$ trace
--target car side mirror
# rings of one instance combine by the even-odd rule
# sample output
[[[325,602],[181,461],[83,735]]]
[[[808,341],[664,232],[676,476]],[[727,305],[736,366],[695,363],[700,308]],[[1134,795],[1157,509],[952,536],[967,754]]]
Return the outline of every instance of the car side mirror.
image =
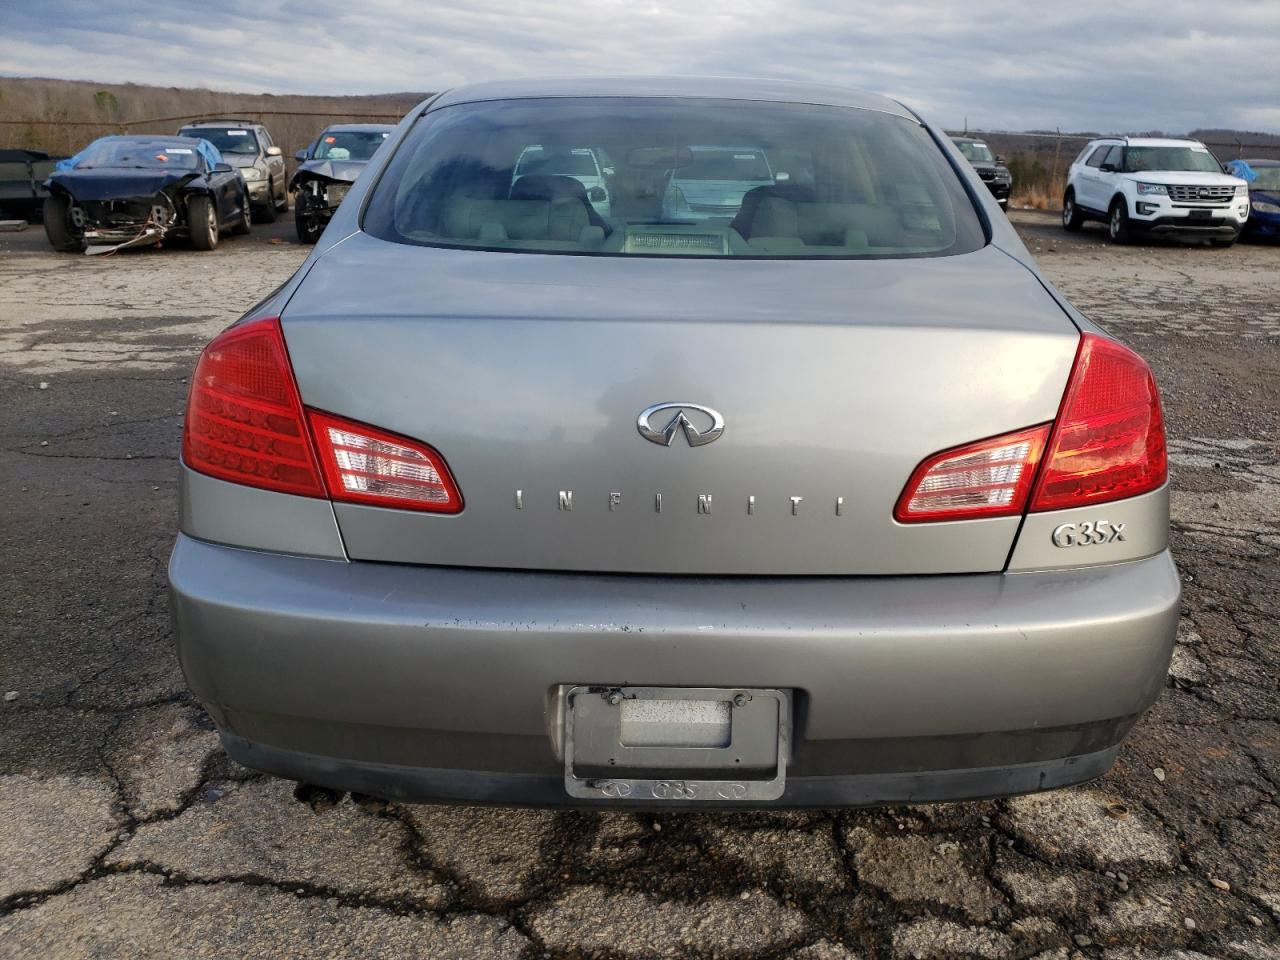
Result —
[[[1115,165],[1108,163],[1104,163],[1099,166],[1100,172],[1109,173],[1117,172]]]
[[[269,157],[275,157],[282,156],[282,150],[279,146],[273,145],[266,148],[266,155]]]
[[[1005,157],[997,154],[994,158],[995,163],[1002,165],[1006,165],[1007,161]]]
[[[605,190],[598,186],[594,186],[587,191],[589,200],[594,203],[602,202],[607,199],[607,194]]]
[[[779,171],[774,176],[775,183],[786,183],[791,180],[789,172]]]
[[[296,161],[302,162],[307,159],[307,150],[298,150],[294,155]]]
[[[214,165],[211,172],[220,173],[234,172],[235,168],[231,165],[225,162],[221,162]]]

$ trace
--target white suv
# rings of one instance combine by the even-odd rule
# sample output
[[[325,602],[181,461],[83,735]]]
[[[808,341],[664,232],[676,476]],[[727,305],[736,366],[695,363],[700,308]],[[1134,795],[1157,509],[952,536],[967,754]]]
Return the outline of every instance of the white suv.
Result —
[[[1113,242],[1127,243],[1140,232],[1161,233],[1177,232],[1205,236],[1216,246],[1230,246],[1235,241],[1249,214],[1248,186],[1244,180],[1224,173],[1221,165],[1204,144],[1194,140],[1126,137],[1092,140],[1071,164],[1063,202],[1062,225],[1069,231],[1078,230],[1087,219],[1106,221]]]

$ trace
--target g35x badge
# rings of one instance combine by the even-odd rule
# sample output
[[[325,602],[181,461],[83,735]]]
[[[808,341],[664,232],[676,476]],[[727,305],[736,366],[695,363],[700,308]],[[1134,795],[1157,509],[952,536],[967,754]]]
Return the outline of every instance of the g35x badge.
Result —
[[[1094,522],[1066,523],[1058,526],[1051,532],[1052,543],[1057,547],[1088,546],[1125,541],[1125,523],[1114,523],[1104,520]]]
[[[689,446],[694,447],[710,443],[719,438],[724,431],[725,423],[723,416],[716,410],[699,404],[676,402],[668,402],[649,406],[638,415],[637,428],[641,436],[653,443],[668,446],[672,444],[677,431],[682,430]],[[691,420],[686,411],[700,414],[701,429]],[[658,416],[665,411],[673,412],[669,417]]]

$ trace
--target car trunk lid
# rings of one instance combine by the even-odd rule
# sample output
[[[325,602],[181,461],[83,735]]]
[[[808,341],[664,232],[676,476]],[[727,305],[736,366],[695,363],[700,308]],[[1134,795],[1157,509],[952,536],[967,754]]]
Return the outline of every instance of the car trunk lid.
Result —
[[[948,258],[874,261],[724,260],[562,256],[431,249],[393,244],[358,233],[317,261],[286,309],[282,324],[305,404],[424,441],[443,454],[461,490],[465,508],[451,517],[352,504],[334,506],[349,556],[359,560],[512,568],[691,574],[925,574],[1001,570],[1013,544],[1019,517],[904,525],[893,519],[894,504],[917,463],[938,450],[1054,419],[1080,334],[1031,273],[994,247]],[[651,442],[638,427],[643,410],[666,404],[645,419],[660,441],[674,420],[671,442]],[[713,430],[713,413],[723,416],[723,434],[700,444]]]

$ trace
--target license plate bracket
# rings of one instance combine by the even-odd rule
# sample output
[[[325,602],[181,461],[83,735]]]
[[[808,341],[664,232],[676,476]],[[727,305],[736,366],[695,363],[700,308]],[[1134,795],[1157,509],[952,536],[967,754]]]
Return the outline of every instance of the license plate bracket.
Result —
[[[783,795],[790,743],[791,701],[789,691],[763,688],[690,688],[584,685],[568,688],[564,701],[563,740],[566,790],[571,797],[626,802],[720,802],[776,800]]]

